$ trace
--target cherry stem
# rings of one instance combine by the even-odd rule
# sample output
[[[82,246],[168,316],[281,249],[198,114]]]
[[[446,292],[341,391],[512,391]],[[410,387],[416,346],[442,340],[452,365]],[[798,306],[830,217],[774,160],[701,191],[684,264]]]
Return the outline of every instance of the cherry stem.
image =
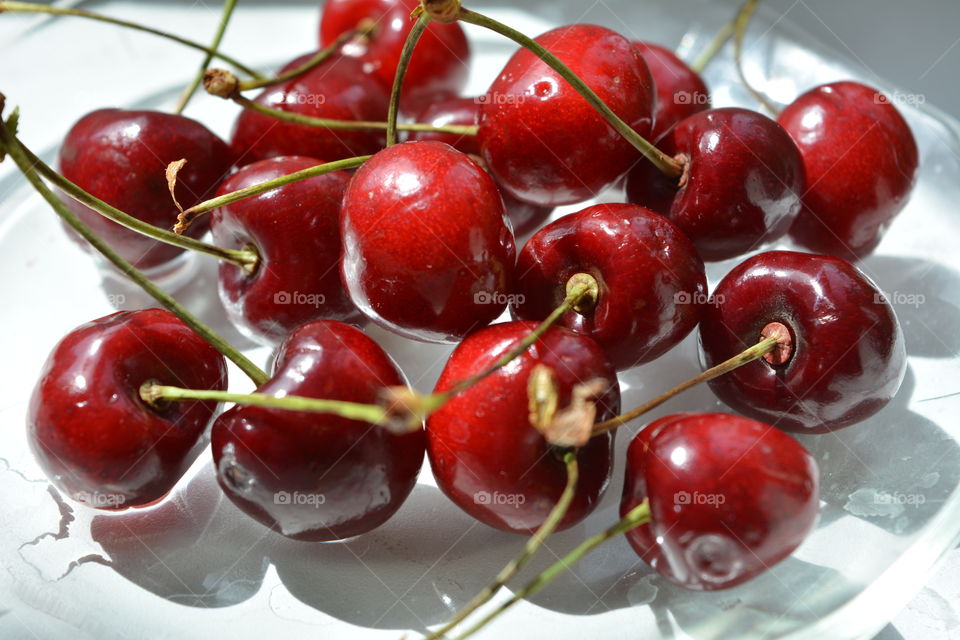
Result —
[[[234,95],[229,97],[237,104],[246,109],[280,120],[296,124],[320,128],[339,130],[380,130],[389,131],[389,122],[341,120],[314,117],[270,107],[256,102],[240,95]],[[437,126],[421,123],[396,124],[396,130],[447,133],[472,136],[477,134],[478,126],[472,125],[451,125]]]
[[[743,40],[751,19],[759,4],[760,0],[746,0],[739,11],[734,21],[735,26],[734,39],[734,56],[736,69],[742,84],[757,101],[772,114],[777,115],[781,109],[767,96],[752,86],[746,77],[743,67],[742,58]]]
[[[533,39],[487,16],[462,8],[460,8],[459,20],[492,30],[512,40],[533,53],[562,77],[590,103],[608,122],[617,131],[634,146],[666,176],[679,179],[683,173],[683,165],[665,154],[631,128],[627,123],[614,113],[592,89],[558,58]]]
[[[204,75],[219,47],[233,13],[237,0],[225,0],[221,18],[209,49],[198,71],[182,95],[174,111],[177,115],[181,114],[203,81]]]
[[[756,344],[727,360],[678,385],[630,411],[605,421],[594,424],[592,433],[593,437],[613,430],[654,409],[680,393],[699,384],[716,378],[755,360],[759,359],[772,352],[777,346],[783,342],[784,337],[779,335],[773,335],[763,338]]]
[[[193,315],[189,311],[113,250],[108,244],[81,221],[42,180],[13,136],[14,128],[11,123],[16,121],[16,111],[0,129],[0,141],[6,152],[14,161],[31,184],[61,218],[119,270],[167,309],[179,318],[205,340],[226,357],[231,360],[258,385],[263,384],[268,378],[267,374],[260,369],[218,334]]]
[[[184,249],[204,254],[235,265],[249,273],[255,271],[260,259],[255,251],[227,249],[186,236],[182,236],[143,221],[114,207],[90,194],[57,172],[39,158],[15,136],[11,134],[11,144],[16,145],[36,171],[64,193],[76,201],[92,209],[101,215],[131,230],[159,241]]]
[[[182,234],[196,218],[215,209],[298,181],[344,169],[355,168],[373,156],[365,155],[322,164],[289,174],[207,200],[185,210],[178,217],[178,221],[174,229],[174,234]]]
[[[286,410],[338,415],[344,418],[378,424],[385,423],[386,413],[380,406],[334,400],[320,399],[291,395],[280,397],[260,393],[240,394],[215,390],[198,390],[162,385],[154,381],[146,381],[140,388],[139,393],[141,398],[153,407],[167,401],[211,400],[249,406],[258,406]]]
[[[429,14],[419,7],[411,14],[411,18],[416,16],[416,22],[406,38],[400,57],[391,91],[387,120],[386,139],[386,145],[391,146],[397,143],[397,124],[400,96],[403,82],[408,66],[416,45],[420,39],[431,19]]]
[[[707,66],[731,38],[734,33],[736,20],[734,19],[725,24],[716,34],[708,45],[695,59],[690,65],[691,70],[700,75]]]
[[[135,23],[80,9],[71,9],[37,4],[26,2],[0,1],[0,13],[36,13],[61,16],[70,16],[81,17],[111,24],[152,34],[207,53],[235,67],[242,72],[255,78],[264,78],[262,74],[231,57],[194,41],[166,32]]]
[[[567,474],[567,483],[559,499],[537,531],[528,539],[522,552],[501,569],[495,578],[493,583],[487,586],[440,628],[427,635],[424,640],[436,640],[455,627],[472,613],[489,601],[529,562],[545,541],[555,530],[566,513],[573,499],[579,476],[579,470],[575,451],[566,451],[563,458]]]
[[[570,552],[516,592],[513,596],[458,637],[463,640],[473,635],[522,599],[533,596],[595,548],[609,540],[649,522],[651,518],[648,501],[644,501],[630,511],[616,524],[584,541]]]

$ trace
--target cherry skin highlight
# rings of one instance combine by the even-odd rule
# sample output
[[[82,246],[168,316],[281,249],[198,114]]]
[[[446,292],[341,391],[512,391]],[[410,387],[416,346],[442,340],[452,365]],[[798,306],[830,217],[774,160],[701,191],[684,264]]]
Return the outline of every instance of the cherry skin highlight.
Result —
[[[897,109],[884,94],[873,88],[854,82],[836,82],[817,87],[803,94],[781,112],[777,120],[793,138],[802,155],[806,173],[806,189],[803,196],[803,208],[790,230],[790,235],[798,244],[811,251],[854,260],[867,256],[876,248],[893,219],[905,207],[916,181],[919,160],[917,145],[909,126]]]
[[[564,300],[568,279],[578,273],[587,273],[595,277],[601,289],[596,304],[585,311],[569,310],[559,322],[575,332],[590,336],[605,350],[611,362],[621,370],[654,360],[682,340],[698,324],[707,296],[704,266],[693,245],[676,226],[662,216],[642,207],[624,204],[601,204],[561,217],[532,236],[518,256],[517,281],[512,311],[515,317],[524,320],[543,320]]]
[[[556,377],[561,409],[569,403],[573,387],[597,378],[608,384],[598,402],[597,421],[615,416],[619,412],[620,398],[616,374],[595,342],[563,328],[552,328],[519,358],[453,398],[427,419],[427,453],[439,488],[458,506],[479,521],[508,532],[530,533],[540,526],[561,495],[567,480],[561,451],[551,446],[529,421],[527,384],[532,370],[538,363],[551,367]],[[532,322],[510,322],[494,325],[471,334],[455,349],[438,381],[435,392],[441,392],[489,367],[538,326]],[[557,529],[567,528],[582,520],[596,507],[608,483],[612,465],[613,433],[593,437],[577,454],[580,476],[572,503]]]
[[[635,41],[634,46],[639,50],[651,72],[656,90],[656,109],[651,137],[654,141],[678,122],[693,114],[710,108],[711,104],[709,91],[701,76],[667,48],[649,42]]]
[[[424,436],[422,429],[400,436],[376,425],[332,415],[249,406],[236,406],[217,418],[212,429],[212,448],[219,484],[231,501],[254,519],[288,537],[308,541],[332,541],[359,535],[380,526],[397,511],[414,487],[423,460]],[[407,385],[400,371],[382,348],[356,328],[334,321],[322,320],[306,324],[292,332],[278,352],[273,377],[258,389],[261,394],[292,395],[372,404],[386,386]]]
[[[716,395],[734,410],[788,431],[820,433],[862,422],[883,408],[895,396],[906,370],[906,355],[902,333],[893,309],[873,283],[848,262],[838,258],[786,251],[772,251],[751,257],[733,269],[716,287],[713,296],[716,303],[707,307],[699,327],[705,366],[714,366],[756,343],[771,323],[780,323],[790,331],[792,345],[786,362],[771,364],[761,358],[709,382]]]
[[[143,221],[165,229],[173,228],[179,213],[169,193],[165,172],[168,164],[183,159],[189,160],[177,177],[176,197],[182,206],[189,207],[212,196],[220,182],[230,170],[234,159],[228,146],[201,123],[183,116],[151,111],[101,109],[88,114],[75,123],[64,139],[58,155],[59,172],[66,178],[97,198]],[[178,257],[184,249],[166,244],[128,229],[64,195],[62,200],[77,216],[125,259],[141,270],[158,267]],[[199,221],[188,234],[199,238],[206,230],[207,221]],[[68,228],[68,233],[85,247],[87,243]]]
[[[205,444],[204,433],[219,403],[206,401],[173,402],[152,406],[140,399],[140,386],[148,382],[198,389],[225,390],[228,374],[223,357],[172,313],[158,309],[118,312],[77,327],[58,343],[48,358],[31,397],[27,417],[29,446],[41,467],[56,487],[76,501],[98,508],[116,510],[147,505],[162,499],[180,479]]]
[[[690,590],[710,591],[732,587],[753,578],[790,555],[812,529],[817,517],[819,475],[815,460],[799,443],[771,426],[747,418],[721,413],[681,413],[662,418],[646,426],[632,441],[627,452],[626,476],[620,510],[622,516],[648,498],[651,520],[625,534],[634,550],[663,577]]]

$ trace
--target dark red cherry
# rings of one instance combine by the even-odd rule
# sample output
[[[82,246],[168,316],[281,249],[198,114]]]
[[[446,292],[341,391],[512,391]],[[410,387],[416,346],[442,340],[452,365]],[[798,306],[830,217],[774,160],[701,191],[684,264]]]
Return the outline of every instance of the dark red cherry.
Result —
[[[806,171],[806,189],[803,196],[803,209],[790,230],[791,237],[802,246],[812,251],[854,260],[864,257],[876,248],[893,219],[907,203],[916,180],[918,164],[918,148],[909,126],[897,109],[882,92],[856,82],[837,82],[817,87],[800,96],[780,113],[778,121],[793,138],[801,153]]]
[[[436,126],[461,125],[469,126],[478,124],[482,99],[478,97],[451,97],[433,102],[417,116],[416,121]],[[550,216],[553,207],[542,207],[518,200],[501,188],[501,193],[508,218],[510,218],[515,236],[519,237],[535,230]],[[447,143],[464,153],[479,157],[481,153],[477,137],[438,132],[415,132],[410,135],[410,140],[433,140]]]
[[[753,578],[790,555],[812,529],[818,513],[818,468],[812,456],[789,436],[761,422],[724,413],[682,413],[661,418],[645,427],[632,441],[627,452],[626,476],[621,504],[622,516],[648,498],[651,521],[625,534],[633,549],[658,572],[673,582],[690,589],[708,591],[732,587]]]
[[[140,386],[149,381],[187,388],[224,390],[228,379],[224,358],[171,312],[158,309],[119,312],[77,327],[61,340],[48,358],[32,395],[27,416],[28,442],[35,457],[52,483],[71,498],[93,507],[113,510],[146,505],[163,498],[183,475],[205,444],[203,434],[217,407],[217,402],[184,401],[154,408],[140,399]]]
[[[600,294],[593,309],[567,312],[559,322],[576,332],[590,336],[605,350],[611,362],[619,369],[626,369],[657,358],[683,339],[698,324],[706,298],[706,281],[703,263],[691,242],[666,218],[640,206],[621,204],[600,204],[562,217],[537,232],[518,255],[517,281],[512,309],[515,317],[527,320],[543,320],[564,300],[568,280],[577,273],[587,273],[597,278]]]
[[[422,430],[399,435],[372,424],[331,415],[238,405],[217,418],[212,429],[212,449],[219,483],[229,498],[248,515],[288,537],[301,540],[324,541],[343,539],[371,531],[393,515],[413,489],[424,457],[424,434]],[[374,403],[384,387],[407,384],[396,365],[378,344],[355,328],[337,321],[315,321],[296,329],[280,347],[272,378],[257,390],[268,395],[295,395],[360,403]]]
[[[211,225],[215,242],[220,246],[231,248],[253,247],[260,259],[256,269],[251,275],[235,265],[222,262],[219,268],[220,296],[233,321],[247,332],[267,342],[278,342],[297,326],[316,319],[357,320],[360,316],[341,283],[339,266],[341,250],[339,223],[340,205],[350,177],[346,172],[339,171],[288,184],[255,197],[244,199],[213,211]],[[319,160],[302,157],[283,157],[265,160],[246,166],[223,183],[219,192],[227,193],[320,164]]]
[[[718,285],[699,325],[706,367],[716,365],[757,342],[771,322],[786,326],[792,343],[785,361],[772,364],[761,358],[709,382],[712,389],[725,403],[740,412],[786,430],[798,432],[825,432],[860,422],[882,409],[897,392],[906,369],[905,347],[898,321],[885,297],[868,278],[843,259],[795,252],[777,251],[754,255],[733,269]]]
[[[403,46],[414,24],[409,15],[421,4],[416,0],[329,0],[323,5],[320,27],[320,46],[327,46],[344,32],[354,28],[365,18],[376,21],[376,29],[372,37],[364,40],[355,40],[344,46],[343,53],[361,60],[366,72],[373,74],[388,92],[392,87]],[[418,104],[437,94],[456,94],[465,86],[469,72],[470,48],[462,27],[458,23],[446,24],[431,21],[417,44],[405,75],[402,95],[402,105]]]
[[[427,419],[427,452],[438,487],[463,510],[480,521],[502,530],[525,533],[539,528],[566,486],[566,472],[560,451],[550,445],[529,421],[528,378],[536,365],[545,365],[555,373],[561,408],[569,404],[573,387],[599,378],[608,385],[597,405],[597,421],[612,417],[619,412],[620,398],[616,375],[600,348],[590,339],[563,328],[552,328],[523,355],[451,400]],[[507,322],[488,327],[468,336],[453,352],[436,384],[436,392],[445,391],[460,381],[485,370],[537,327],[537,322]],[[558,527],[564,529],[584,519],[596,506],[607,485],[612,466],[612,432],[594,437],[577,454],[580,476],[572,504]]]
[[[257,103],[285,111],[320,118],[362,121],[385,121],[388,109],[389,93],[372,77],[364,73],[362,63],[353,57],[335,56],[305,74],[281,84],[267,88],[254,99]],[[385,144],[384,131],[372,130],[352,131],[328,129],[285,122],[245,109],[235,123],[231,143],[241,166],[266,158],[296,155],[321,158],[328,162],[350,157],[375,153]],[[297,66],[310,56],[303,56],[288,64],[284,69]]]
[[[657,139],[676,123],[693,114],[710,108],[711,104],[709,90],[700,75],[668,49],[649,42],[636,41],[632,44],[637,47],[648,66],[653,77],[657,96],[652,139]]]
[[[608,124],[605,119],[561,77],[527,49],[521,49],[511,58],[485,95],[481,111],[479,140],[485,161],[502,188],[520,200],[543,206],[558,206],[587,200],[618,179],[640,157],[636,149]],[[538,37],[537,42],[553,53],[590,86],[611,109],[642,136],[650,136],[655,98],[652,76],[637,48],[629,41],[611,30],[598,26],[578,24],[557,28]]]
[[[59,171],[68,179],[89,193],[132,216],[159,227],[169,229],[176,223],[178,211],[169,193],[165,173],[168,163],[187,158],[188,164],[178,173],[176,195],[181,205],[188,207],[212,196],[218,185],[232,167],[233,157],[228,146],[202,124],[187,117],[160,112],[102,109],[87,114],[74,125],[65,138],[58,154]],[[67,206],[127,260],[139,268],[153,268],[176,258],[183,250],[127,229],[65,196]],[[200,237],[205,231],[208,224],[201,222],[190,229],[190,235]]]
[[[800,154],[790,137],[776,122],[759,113],[739,108],[720,108],[697,113],[681,121],[657,142],[657,146],[671,157],[681,155],[688,159],[689,175],[684,185],[678,188],[676,180],[667,178],[649,162],[638,162],[631,171],[627,183],[627,194],[630,201],[666,215],[693,241],[704,260],[713,261],[733,258],[774,240],[785,234],[799,210],[804,176]]]
[[[365,315],[385,327],[409,338],[431,341],[454,341],[496,319],[505,308],[516,260],[514,239],[505,218],[502,201],[493,180],[479,165],[447,144],[431,141],[401,143],[382,150],[358,169],[345,193],[341,215],[341,229],[344,246],[342,276],[352,300]]]

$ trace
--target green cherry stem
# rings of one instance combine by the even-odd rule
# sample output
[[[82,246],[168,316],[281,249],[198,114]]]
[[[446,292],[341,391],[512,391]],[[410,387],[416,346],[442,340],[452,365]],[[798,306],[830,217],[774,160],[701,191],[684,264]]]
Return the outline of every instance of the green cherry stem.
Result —
[[[463,640],[473,635],[522,599],[534,595],[594,549],[609,540],[629,531],[650,521],[649,503],[645,500],[640,504],[631,510],[617,523],[605,530],[587,539],[566,555],[516,592],[512,597],[459,636],[459,640]]]
[[[152,34],[207,53],[235,67],[242,72],[255,78],[264,78],[262,74],[227,55],[213,50],[205,45],[176,35],[139,24],[80,9],[74,9],[43,5],[27,2],[0,1],[0,13],[35,13],[52,15],[81,17],[119,26]]]
[[[528,539],[522,552],[501,569],[491,584],[487,586],[440,628],[427,635],[423,640],[436,640],[442,637],[484,604],[488,602],[524,567],[540,548],[544,542],[555,530],[566,513],[573,499],[579,476],[578,462],[574,451],[565,451],[563,458],[567,475],[567,482],[559,499],[537,531]]]
[[[267,374],[256,366],[233,346],[193,315],[189,311],[113,250],[108,244],[81,221],[57,196],[42,180],[26,155],[15,141],[10,120],[0,127],[0,143],[30,183],[62,219],[126,276],[179,318],[205,340],[226,357],[233,361],[258,386],[264,383],[268,378]],[[16,112],[10,117],[13,122],[16,118]]]
[[[431,19],[428,13],[422,10],[422,6],[413,11],[412,16],[416,16],[416,22],[406,38],[397,67],[394,81],[392,86],[387,118],[386,145],[391,146],[397,143],[397,122],[399,110],[399,101],[404,78],[416,45],[424,32]]]
[[[708,45],[694,60],[690,65],[691,69],[698,74],[701,74],[707,66],[731,38],[733,36],[735,27],[735,19],[726,23],[717,33]]]
[[[598,111],[602,114],[609,124],[634,146],[666,176],[679,179],[683,175],[684,167],[674,159],[665,154],[637,133],[624,121],[612,111],[592,89],[558,58],[533,39],[487,16],[462,8],[458,16],[461,21],[489,29],[510,39],[533,53],[562,77]]]
[[[182,113],[200,85],[203,81],[204,75],[219,47],[233,13],[237,0],[225,0],[223,9],[219,23],[209,50],[194,77],[183,93],[174,111],[178,115]]]
[[[741,82],[750,94],[766,109],[775,116],[780,112],[780,108],[767,96],[752,86],[746,77],[742,62],[743,40],[751,19],[759,4],[760,0],[746,0],[739,11],[734,21],[735,28],[734,33],[734,53],[735,65]]]
[[[92,209],[107,218],[131,230],[159,241],[188,250],[198,252],[235,265],[247,272],[255,271],[260,257],[253,251],[227,249],[186,236],[176,234],[168,230],[149,224],[114,207],[90,194],[57,172],[38,157],[15,136],[11,134],[9,144],[17,146],[35,170],[57,188],[74,200]]]

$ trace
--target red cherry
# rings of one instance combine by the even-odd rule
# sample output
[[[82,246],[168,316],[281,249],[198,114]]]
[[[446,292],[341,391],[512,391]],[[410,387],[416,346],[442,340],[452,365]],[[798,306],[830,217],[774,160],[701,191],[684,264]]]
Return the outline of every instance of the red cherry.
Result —
[[[537,232],[526,244],[518,257],[516,293],[512,310],[517,319],[543,320],[564,300],[567,281],[576,273],[588,273],[597,279],[601,291],[595,306],[584,311],[569,310],[559,322],[576,332],[590,336],[605,350],[611,362],[620,370],[656,359],[683,339],[698,323],[706,297],[706,281],[703,264],[691,242],[667,219],[640,206],[602,203],[562,217]]]
[[[421,112],[415,121],[436,126],[457,125],[469,126],[478,124],[482,99],[478,97],[468,98],[451,97],[433,102]],[[553,207],[541,207],[518,200],[501,188],[501,193],[507,215],[510,218],[515,236],[519,237],[535,230],[550,216]],[[439,132],[415,132],[410,135],[410,140],[433,140],[449,144],[461,152],[479,157],[481,152],[476,136],[468,136]]]
[[[519,358],[450,400],[427,419],[427,453],[439,488],[465,512],[491,526],[511,532],[531,532],[540,526],[566,486],[566,471],[558,449],[552,447],[530,423],[527,384],[532,370],[538,363],[550,367],[556,376],[560,408],[569,404],[573,387],[597,378],[609,385],[597,406],[597,420],[609,418],[619,413],[620,397],[616,374],[595,342],[561,327],[551,329]],[[509,322],[488,327],[468,336],[453,352],[437,383],[435,392],[446,391],[456,383],[485,370],[537,327],[537,322]],[[607,485],[612,465],[613,433],[594,437],[578,453],[580,476],[572,503],[557,529],[568,528],[588,515],[596,506]]]
[[[877,288],[862,273],[842,259],[795,252],[776,251],[755,255],[733,269],[718,285],[699,327],[706,366],[714,366],[757,342],[769,324],[779,323],[788,329],[792,344],[790,351],[778,357],[752,362],[709,382],[713,391],[732,408],[785,430],[800,432],[825,432],[860,422],[883,408],[897,392],[905,372],[906,358],[904,342],[894,311]]]
[[[227,145],[203,125],[187,117],[159,112],[103,109],[89,113],[78,121],[67,134],[58,154],[59,171],[68,179],[89,193],[117,208],[155,226],[169,229],[176,223],[178,211],[169,194],[165,171],[169,163],[186,158],[188,162],[178,175],[176,195],[181,205],[188,207],[212,196],[218,184],[230,170],[234,159]],[[63,200],[71,210],[127,260],[139,268],[153,268],[176,258],[184,250],[160,242],[125,228],[64,195]],[[198,237],[206,231],[206,223],[201,222],[191,229],[190,235]]]
[[[632,441],[627,452],[626,476],[620,510],[622,516],[648,498],[651,521],[625,534],[635,551],[662,576],[686,588],[707,591],[732,587],[755,577],[794,552],[814,526],[818,510],[818,468],[812,456],[789,436],[761,422],[723,413],[695,414],[689,413],[667,416],[648,425]]]
[[[382,150],[357,170],[345,194],[341,214],[341,229],[344,246],[342,277],[351,297],[363,313],[386,328],[413,339],[441,342],[458,340],[472,330],[492,322],[504,310],[516,260],[514,240],[504,216],[503,205],[495,184],[483,169],[465,155],[442,143],[426,141],[401,143]]]
[[[389,95],[376,80],[363,72],[363,65],[356,59],[344,56],[334,56],[305,74],[281,84],[269,87],[256,97],[255,102],[285,111],[320,118],[362,121],[385,121],[388,112]],[[285,122],[245,109],[235,123],[231,144],[242,165],[271,157],[296,155],[321,158],[328,162],[355,156],[373,154],[385,144],[385,133],[376,129],[353,131],[328,129]],[[298,66],[310,57],[303,56],[288,64],[284,69]]]
[[[713,261],[732,258],[779,238],[785,233],[799,210],[804,175],[801,155],[787,133],[774,121],[758,113],[738,108],[720,108],[697,113],[681,121],[657,142],[659,149],[671,156],[684,155],[688,160],[689,176],[684,186],[677,187],[676,182],[660,173],[650,162],[637,162],[628,179],[627,192],[630,201],[666,215],[693,241],[704,260]]]
[[[561,77],[527,49],[520,49],[508,62],[485,96],[481,111],[479,140],[485,161],[500,185],[518,199],[542,206],[558,206],[587,200],[618,179],[640,157],[636,149],[608,124],[600,114]],[[625,38],[606,28],[590,25],[571,25],[551,30],[535,40],[554,54],[590,86],[611,109],[643,137],[650,136],[655,98],[652,76],[638,50]]]
[[[368,423],[335,416],[251,406],[236,406],[217,418],[212,429],[212,448],[219,483],[228,497],[249,516],[289,537],[301,540],[324,541],[348,538],[374,529],[394,514],[411,492],[423,461],[424,435],[422,430],[400,435]],[[317,321],[304,325],[291,333],[278,352],[273,377],[257,391],[271,395],[292,395],[373,404],[384,387],[407,384],[393,361],[379,345],[356,328],[334,321]]]
[[[211,223],[214,239],[219,246],[238,249],[252,245],[260,258],[255,273],[248,274],[235,265],[221,262],[219,268],[220,296],[232,319],[247,332],[267,342],[277,342],[301,324],[321,318],[349,321],[359,320],[360,315],[341,284],[339,269],[341,247],[339,227],[340,204],[350,178],[346,172],[339,171],[288,184],[255,197],[244,199],[213,211]],[[284,157],[265,160],[246,166],[222,183],[221,195],[320,164],[319,160],[302,157]]]
[[[204,432],[217,407],[215,402],[194,401],[171,403],[158,408],[140,400],[140,386],[152,380],[168,385],[220,390],[226,389],[227,375],[223,357],[174,315],[163,309],[119,312],[77,327],[58,343],[45,364],[30,401],[27,419],[29,446],[52,483],[75,500],[103,509],[120,509],[151,504],[166,495],[185,472],[202,448]]]
[[[392,87],[404,44],[414,24],[409,16],[419,5],[418,0],[329,0],[323,5],[320,27],[320,46],[327,46],[343,33],[356,27],[364,18],[376,21],[376,30],[368,41],[355,40],[344,47],[343,54],[355,57],[361,61],[366,72],[373,74],[388,93]],[[401,96],[404,107],[427,102],[431,96],[442,94],[456,94],[465,87],[469,71],[470,47],[462,28],[458,23],[446,24],[431,22],[418,42],[406,72]]]
[[[657,97],[652,139],[657,139],[676,123],[693,114],[710,108],[711,104],[709,90],[700,75],[668,49],[650,42],[634,41],[634,45],[640,52],[649,68],[653,78]]]
[[[803,196],[804,207],[790,230],[792,238],[809,250],[853,260],[865,257],[876,248],[893,219],[907,203],[916,180],[918,164],[918,149],[910,128],[895,106],[879,90],[854,82],[837,82],[817,87],[800,96],[780,113],[778,121],[793,138],[801,153],[806,171],[806,190]]]

